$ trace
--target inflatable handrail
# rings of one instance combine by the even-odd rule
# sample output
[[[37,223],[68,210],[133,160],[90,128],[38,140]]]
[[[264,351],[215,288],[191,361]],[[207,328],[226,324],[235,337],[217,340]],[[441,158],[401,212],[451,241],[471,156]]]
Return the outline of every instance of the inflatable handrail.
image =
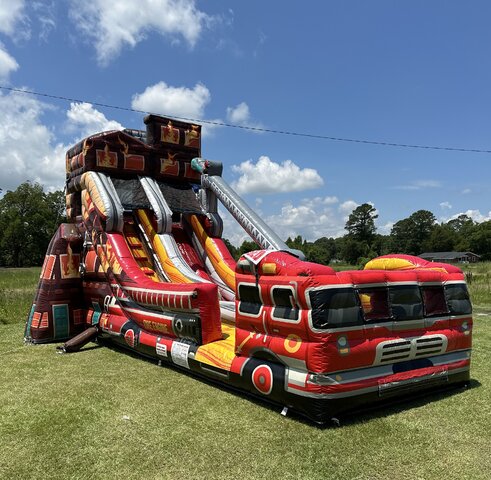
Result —
[[[172,212],[164,198],[160,189],[157,183],[153,178],[147,177],[139,177],[139,180],[152,207],[157,223],[156,233],[160,234],[165,233],[171,233],[172,227]]]
[[[123,213],[124,209],[111,181],[107,176],[99,172],[87,172],[82,175],[79,188],[87,190],[93,205],[100,218],[105,222],[105,231],[117,231],[121,232],[123,228]]]
[[[245,202],[220,176],[211,176],[203,173],[201,182],[204,188],[209,188],[216,194],[218,198],[231,214],[254,240],[259,245],[264,249],[290,251],[303,260],[304,256],[302,252],[292,250],[286,244]]]

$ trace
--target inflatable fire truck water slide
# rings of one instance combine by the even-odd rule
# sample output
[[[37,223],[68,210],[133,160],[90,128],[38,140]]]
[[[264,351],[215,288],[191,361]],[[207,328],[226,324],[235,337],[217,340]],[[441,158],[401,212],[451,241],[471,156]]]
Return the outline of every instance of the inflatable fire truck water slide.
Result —
[[[146,131],[129,130],[104,132],[85,139],[66,153],[68,222],[61,225],[51,241],[44,261],[38,290],[27,321],[25,337],[31,343],[66,341],[64,351],[75,351],[90,340],[109,341],[213,381],[225,384],[304,415],[316,422],[326,422],[340,414],[373,403],[469,381],[472,325],[471,306],[462,271],[455,266],[427,262],[419,258],[401,255],[384,256],[370,261],[363,271],[336,272],[329,267],[303,261],[303,253],[292,250],[264,223],[223,180],[221,164],[200,159],[200,127],[152,115],[145,118]],[[261,248],[234,261],[222,240],[222,221],[218,212],[219,200]]]

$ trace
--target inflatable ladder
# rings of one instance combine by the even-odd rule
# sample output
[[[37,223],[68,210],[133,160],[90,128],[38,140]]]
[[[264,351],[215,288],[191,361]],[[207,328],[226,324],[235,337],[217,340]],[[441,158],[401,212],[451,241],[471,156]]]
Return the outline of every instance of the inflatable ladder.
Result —
[[[156,282],[160,281],[157,274],[153,269],[153,265],[147,254],[147,253],[140,239],[137,228],[133,219],[125,219],[124,234],[132,255],[145,275]]]

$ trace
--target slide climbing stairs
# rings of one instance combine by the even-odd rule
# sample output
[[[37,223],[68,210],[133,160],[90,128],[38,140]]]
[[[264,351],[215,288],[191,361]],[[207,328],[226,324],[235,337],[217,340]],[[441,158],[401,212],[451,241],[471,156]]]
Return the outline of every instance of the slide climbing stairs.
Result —
[[[149,278],[157,282],[161,281],[153,268],[153,265],[141,240],[135,220],[131,218],[132,219],[125,219],[124,234],[131,252],[143,273]]]

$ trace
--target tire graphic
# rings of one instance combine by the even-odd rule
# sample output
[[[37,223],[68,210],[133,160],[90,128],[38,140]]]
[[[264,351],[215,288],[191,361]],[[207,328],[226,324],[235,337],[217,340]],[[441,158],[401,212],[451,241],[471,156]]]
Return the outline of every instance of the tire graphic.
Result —
[[[135,346],[135,334],[133,330],[131,329],[128,329],[124,335],[124,338],[127,344],[132,348],[136,347]]]
[[[256,367],[253,371],[251,376],[254,387],[261,393],[265,395],[269,395],[273,388],[273,373],[270,367],[264,364]]]

